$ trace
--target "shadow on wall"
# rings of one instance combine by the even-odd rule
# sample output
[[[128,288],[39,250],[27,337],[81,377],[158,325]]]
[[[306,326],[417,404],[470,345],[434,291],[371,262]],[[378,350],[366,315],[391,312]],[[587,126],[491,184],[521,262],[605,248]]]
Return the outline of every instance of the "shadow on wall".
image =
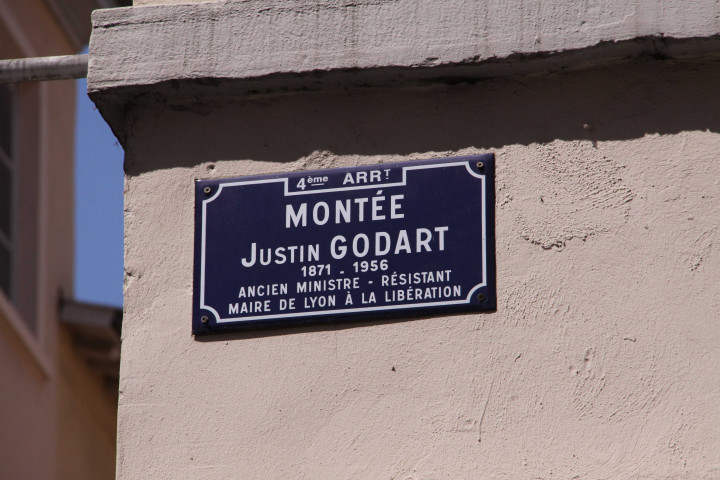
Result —
[[[720,131],[720,61],[680,61],[645,58],[606,68],[514,78],[502,78],[464,83],[456,78],[451,81],[410,88],[354,88],[325,93],[276,94],[223,104],[217,100],[199,101],[188,108],[143,107],[142,115],[132,115],[130,123],[133,136],[126,160],[126,171],[131,175],[158,168],[189,167],[205,162],[249,159],[263,161],[292,162],[315,151],[329,151],[339,155],[404,155],[416,152],[458,150],[469,147],[488,149],[514,144],[546,143],[557,139],[601,141],[638,138],[650,134],[668,134],[696,130]],[[142,158],[153,159],[146,168]]]

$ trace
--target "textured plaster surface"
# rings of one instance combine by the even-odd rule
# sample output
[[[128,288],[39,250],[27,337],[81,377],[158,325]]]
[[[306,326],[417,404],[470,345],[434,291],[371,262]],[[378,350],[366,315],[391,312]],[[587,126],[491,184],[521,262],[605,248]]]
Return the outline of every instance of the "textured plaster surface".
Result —
[[[94,13],[88,76],[88,91],[123,146],[128,128],[127,105],[162,103],[182,108],[190,98],[224,101],[271,92],[312,91],[358,87],[426,85],[437,81],[453,83],[469,79],[483,79],[595,67],[642,56],[677,59],[720,54],[720,4],[713,0],[659,2],[610,0],[591,2],[558,0],[527,3],[522,0],[476,2],[465,0],[365,0],[349,2],[296,0],[192,2],[182,4],[172,1],[138,3],[136,7],[99,10]]]
[[[609,0],[586,2],[563,0],[528,2],[521,0],[497,0],[477,2],[464,0],[357,0],[348,3],[331,0],[252,0],[244,1],[200,2],[181,5],[151,5],[117,9],[99,10],[94,13],[89,82],[91,90],[136,84],[152,84],[164,81],[201,78],[249,78],[281,73],[315,72],[353,68],[404,67],[430,67],[458,63],[475,63],[490,59],[501,59],[514,54],[532,54],[580,49],[606,41],[614,42],[648,36],[682,38],[707,37],[720,34],[720,6],[716,0],[683,1]]]
[[[126,168],[126,273],[118,439],[118,478],[225,479],[229,478],[542,479],[715,479],[720,477],[720,227],[720,95],[719,63],[644,61],[608,69],[422,88],[378,89],[268,96],[210,105],[200,98],[183,108],[137,107],[129,111]],[[197,341],[190,335],[193,249],[193,181],[199,179],[387,162],[489,151],[496,152],[498,312],[227,335]]]

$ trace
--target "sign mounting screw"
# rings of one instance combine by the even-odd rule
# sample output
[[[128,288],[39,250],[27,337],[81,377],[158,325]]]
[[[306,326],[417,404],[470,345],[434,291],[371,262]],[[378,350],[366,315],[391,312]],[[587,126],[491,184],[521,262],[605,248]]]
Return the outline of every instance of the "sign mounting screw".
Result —
[[[484,302],[486,299],[486,295],[482,293],[479,293],[477,296],[478,301],[480,302]]]
[[[478,170],[482,170],[484,167],[484,163],[482,162],[477,162],[476,166]]]
[[[208,324],[209,320],[209,317],[205,316],[202,316],[201,318],[201,322],[204,324]]]
[[[209,187],[204,187],[204,189],[203,190],[205,194],[210,194],[211,192],[211,188]]]

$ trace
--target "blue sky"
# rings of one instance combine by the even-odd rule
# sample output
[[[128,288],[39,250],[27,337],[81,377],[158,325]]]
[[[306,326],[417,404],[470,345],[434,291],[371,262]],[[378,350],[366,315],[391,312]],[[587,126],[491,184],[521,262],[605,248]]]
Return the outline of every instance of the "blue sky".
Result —
[[[75,180],[75,298],[82,301],[118,307],[122,306],[123,256],[123,150],[86,93],[87,84],[85,79],[77,80],[77,112],[75,145],[76,151]]]

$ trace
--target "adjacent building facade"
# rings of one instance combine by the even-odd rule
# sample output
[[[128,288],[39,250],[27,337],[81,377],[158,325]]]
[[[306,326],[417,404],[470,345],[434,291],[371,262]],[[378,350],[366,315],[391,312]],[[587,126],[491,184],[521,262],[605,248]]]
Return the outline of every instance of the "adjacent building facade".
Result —
[[[720,12],[716,1],[572,1],[299,1],[139,2],[131,8],[95,12],[90,52],[89,92],[125,149],[125,298],[118,423],[118,478],[387,478],[391,479],[714,478],[720,476],[720,282],[720,161]],[[362,321],[192,337],[195,180],[395,162],[492,152],[496,157],[497,312]]]
[[[117,386],[117,366],[119,354],[118,322],[122,314],[114,309],[77,304],[73,299],[74,196],[73,191],[75,84],[71,81],[36,83],[0,84],[0,446],[0,477],[11,479],[110,479],[114,477]],[[100,5],[88,1],[0,0],[0,59],[75,54],[87,43],[90,30],[90,11]],[[104,6],[113,6],[117,2],[104,2]]]

